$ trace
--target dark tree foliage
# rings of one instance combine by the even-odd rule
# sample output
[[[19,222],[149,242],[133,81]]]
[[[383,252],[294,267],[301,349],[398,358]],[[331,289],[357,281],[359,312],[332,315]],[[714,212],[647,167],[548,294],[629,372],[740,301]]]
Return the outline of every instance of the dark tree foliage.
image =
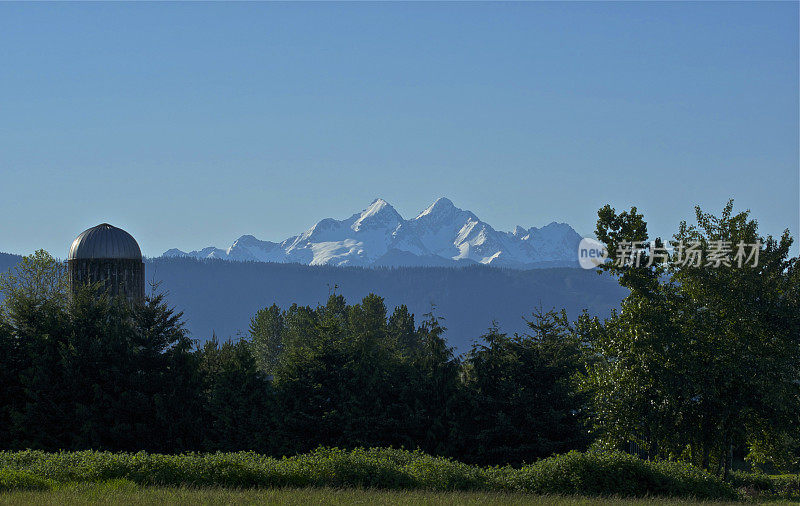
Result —
[[[287,312],[284,348],[275,371],[275,383],[282,407],[283,425],[287,448],[293,451],[310,449],[320,444],[343,446],[385,446],[409,443],[402,438],[403,421],[407,407],[400,402],[404,383],[402,357],[387,330],[386,309],[382,299],[373,295],[367,297],[359,304],[348,306],[342,296],[329,297],[327,304],[316,309],[294,307]]]
[[[8,421],[6,431],[9,448],[70,448],[71,439],[65,415],[70,409],[70,402],[63,388],[64,372],[61,366],[62,351],[67,347],[71,325],[67,311],[66,272],[63,266],[44,251],[39,251],[25,258],[14,270],[0,276],[0,288],[5,296],[0,310],[5,343],[9,354],[2,357],[4,370],[8,367],[9,374],[2,377],[10,382],[1,386],[6,393],[5,417]]]
[[[478,345],[463,365],[444,339],[446,329],[432,312],[417,329],[408,308],[400,305],[389,318],[382,299],[371,294],[359,304],[348,306],[342,296],[333,295],[324,306],[314,308],[294,306],[281,314],[269,307],[255,317],[251,328],[254,353],[268,357],[277,364],[274,370],[279,415],[278,432],[284,438],[283,453],[301,452],[321,444],[347,447],[389,445],[410,447],[478,463],[497,464],[527,462],[561,451],[585,447],[586,440],[580,417],[581,399],[572,392],[571,377],[579,362],[580,349],[563,314],[538,312],[529,324],[532,335],[488,338],[486,345]]]
[[[462,411],[460,452],[465,460],[482,464],[531,462],[549,455],[585,447],[588,443],[581,416],[582,399],[573,392],[571,379],[580,362],[581,353],[580,344],[573,337],[566,316],[552,311],[544,312],[539,310],[528,323],[531,334],[508,336],[494,326],[473,347],[465,362],[468,409]]]
[[[463,393],[459,379],[460,363],[444,338],[445,328],[433,313],[427,314],[425,320],[416,332],[410,331],[413,326],[413,315],[409,315],[403,305],[394,314],[389,323],[406,322],[405,331],[400,334],[408,344],[404,345],[409,358],[406,364],[407,376],[404,400],[411,408],[409,420],[406,425],[407,433],[412,446],[420,447],[427,452],[438,454],[453,454],[457,446],[455,437],[457,433],[457,409]]]
[[[203,399],[206,411],[204,419],[200,424],[204,433],[203,448],[210,451],[256,451],[270,454],[274,449],[276,403],[274,392],[266,374],[258,368],[248,342],[244,341],[219,343],[215,338],[206,343],[198,352],[200,359],[200,374],[203,379]]]
[[[173,314],[160,296],[149,298],[142,304],[131,305],[123,301],[100,296],[87,289],[76,295],[70,304],[61,329],[65,335],[56,347],[45,338],[24,339],[29,344],[39,343],[35,350],[25,346],[32,379],[56,375],[60,380],[52,384],[58,395],[43,396],[27,385],[25,403],[16,411],[18,442],[26,441],[24,426],[41,413],[53,413],[44,425],[40,420],[35,426],[57,437],[56,441],[30,439],[28,446],[42,445],[50,448],[173,451],[195,448],[199,442],[194,428],[202,409],[197,393],[198,379],[189,341],[179,323],[180,315]],[[47,364],[36,363],[33,357],[43,349],[53,355]]]
[[[277,360],[283,348],[282,340],[285,323],[283,314],[277,305],[273,304],[272,306],[258,310],[250,323],[250,334],[252,351],[256,359],[256,364],[258,368],[268,374],[272,374],[277,364]]]
[[[179,451],[196,448],[202,440],[197,437],[196,425],[203,411],[199,396],[199,384],[192,346],[182,327],[180,314],[175,314],[165,303],[162,296],[149,297],[142,303],[133,304],[108,298],[96,291],[96,287],[87,287],[71,298],[67,297],[63,266],[44,252],[38,252],[0,280],[5,296],[0,324],[0,345],[3,349],[3,395],[2,417],[6,421],[0,434],[11,448],[72,449],[90,448],[116,450]]]
[[[19,357],[10,327],[0,319],[0,357],[2,357],[2,367],[0,367],[0,448],[8,448],[11,443],[11,425],[10,412],[11,408],[19,404],[20,391],[17,386],[17,378],[19,374]]]
[[[410,313],[406,305],[403,304],[395,308],[387,323],[387,330],[392,338],[400,348],[408,353],[419,347],[419,342],[415,333],[415,324],[414,315]]]

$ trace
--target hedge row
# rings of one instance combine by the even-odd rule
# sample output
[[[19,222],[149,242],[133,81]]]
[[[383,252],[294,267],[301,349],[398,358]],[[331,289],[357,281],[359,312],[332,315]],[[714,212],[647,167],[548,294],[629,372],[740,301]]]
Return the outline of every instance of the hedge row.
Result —
[[[800,475],[779,475],[775,476],[758,473],[749,473],[738,471],[734,471],[731,475],[730,481],[732,485],[746,495],[772,496],[780,498],[792,499],[796,499],[800,498]]]
[[[56,483],[51,480],[46,479],[29,472],[14,469],[0,468],[0,492],[15,490],[47,490],[53,487]]]
[[[421,452],[390,449],[357,449],[348,451],[334,448],[321,448],[310,453],[278,459],[250,452],[205,454],[161,455],[141,452],[133,454],[88,451],[52,453],[38,451],[0,452],[0,488],[43,488],[49,483],[90,482],[123,479],[142,485],[178,486],[257,487],[300,487],[315,486],[396,489],[521,491],[539,494],[555,494],[692,497],[702,499],[734,499],[737,495],[733,488],[719,479],[689,465],[647,462],[623,453],[602,454],[573,452],[545,459],[521,468],[501,467],[486,468],[467,465],[450,459],[430,456]]]

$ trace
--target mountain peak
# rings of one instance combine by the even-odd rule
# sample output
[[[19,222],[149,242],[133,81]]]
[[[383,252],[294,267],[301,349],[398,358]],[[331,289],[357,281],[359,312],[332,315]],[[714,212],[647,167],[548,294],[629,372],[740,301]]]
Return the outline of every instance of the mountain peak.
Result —
[[[445,197],[440,197],[432,204],[418,215],[417,218],[428,215],[457,209],[451,200]]]
[[[375,198],[372,202],[362,213],[362,217],[365,214],[376,214],[380,212],[385,209],[394,209],[388,202],[381,198]]]
[[[354,222],[351,228],[356,231],[360,230],[363,225],[368,222],[374,222],[386,225],[396,225],[404,220],[395,209],[386,201],[378,197],[364,210],[358,215],[358,219]]]
[[[576,233],[569,224],[561,222],[552,221],[548,224],[540,228],[535,228],[539,232],[565,233]]]

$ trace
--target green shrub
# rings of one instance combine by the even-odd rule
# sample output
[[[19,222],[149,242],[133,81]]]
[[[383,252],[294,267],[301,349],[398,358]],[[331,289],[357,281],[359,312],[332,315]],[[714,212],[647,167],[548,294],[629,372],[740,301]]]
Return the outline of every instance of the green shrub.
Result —
[[[243,488],[258,487],[353,487],[394,489],[523,491],[544,494],[647,496],[653,495],[724,499],[735,498],[734,490],[719,479],[689,465],[647,462],[625,454],[571,453],[546,459],[522,468],[488,468],[472,466],[446,458],[434,457],[421,452],[379,448],[347,450],[332,448],[320,448],[310,453],[278,459],[250,452],[205,454],[164,455],[140,453],[132,454],[88,451],[51,453],[36,451],[0,452],[0,469],[61,483],[78,482],[106,482],[110,480],[127,480],[141,486],[210,486]]]
[[[46,490],[51,488],[55,484],[51,481],[26,471],[11,469],[0,469],[0,492],[16,490]]]
[[[791,499],[796,499],[800,498],[800,475],[794,474],[796,475],[786,475],[776,476],[772,478],[774,485],[774,489],[777,495],[784,498]]]
[[[761,473],[751,473],[739,471],[731,472],[731,484],[745,495],[749,496],[756,495],[773,496],[778,498],[793,499],[800,498],[800,475],[780,475],[774,476]]]
[[[772,478],[768,475],[761,473],[755,473],[740,471],[732,471],[729,478],[731,485],[738,489],[745,489],[760,492],[772,491],[774,486]]]
[[[544,494],[563,494],[637,496],[648,496],[652,495],[690,497],[705,499],[729,499],[737,497],[735,491],[720,479],[690,465],[667,462],[648,462],[624,453],[589,453],[572,452],[544,459],[518,470],[511,470],[509,480],[515,489]]]

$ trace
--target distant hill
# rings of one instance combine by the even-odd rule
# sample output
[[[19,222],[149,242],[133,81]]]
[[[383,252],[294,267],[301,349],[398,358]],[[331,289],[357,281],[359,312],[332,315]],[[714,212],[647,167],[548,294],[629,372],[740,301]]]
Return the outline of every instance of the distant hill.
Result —
[[[552,268],[523,271],[476,265],[459,268],[447,267],[381,267],[373,268],[317,266],[255,262],[235,262],[186,258],[157,258],[146,260],[146,279],[161,281],[160,289],[168,293],[169,302],[185,313],[185,321],[193,338],[204,341],[214,333],[224,339],[247,331],[249,320],[258,309],[275,303],[286,309],[292,304],[313,305],[324,303],[333,288],[354,303],[370,292],[383,296],[390,311],[397,305],[406,304],[420,322],[435,303],[436,314],[445,318],[448,342],[460,352],[467,351],[472,341],[483,333],[495,319],[506,332],[524,332],[524,319],[536,307],[566,309],[573,319],[585,308],[592,314],[607,316],[627,293],[612,278],[595,272],[571,268]],[[0,254],[0,269],[4,272],[20,260],[21,256]]]
[[[189,328],[195,338],[206,339],[214,330],[219,337],[235,336],[237,332],[246,332],[250,319],[259,308],[275,303],[285,308],[292,304],[313,305],[324,303],[333,287],[352,303],[373,292],[384,297],[390,310],[397,305],[406,304],[419,320],[436,304],[436,314],[445,318],[448,342],[462,352],[496,320],[507,332],[524,331],[524,319],[536,307],[566,309],[573,319],[584,309],[605,317],[627,293],[614,280],[591,271],[569,268],[555,268],[524,271],[480,266],[458,268],[436,267],[360,268],[191,259],[187,258],[160,258],[147,261],[147,278],[161,280],[163,289],[169,292],[169,299],[185,312]]]
[[[0,252],[0,273],[4,273],[10,268],[16,265],[22,258],[22,256]],[[2,297],[1,293],[0,297]]]
[[[470,211],[457,208],[448,198],[440,198],[414,218],[406,220],[384,199],[376,199],[365,209],[343,220],[328,218],[321,220],[303,233],[288,238],[279,243],[260,240],[250,234],[242,236],[226,249],[210,246],[197,251],[185,252],[175,248],[167,251],[161,256],[284,263],[297,263],[309,265],[362,266],[458,266],[478,264],[524,269],[560,266],[577,267],[577,249],[582,237],[567,224],[553,222],[540,228],[518,226],[511,232],[497,231]]]

